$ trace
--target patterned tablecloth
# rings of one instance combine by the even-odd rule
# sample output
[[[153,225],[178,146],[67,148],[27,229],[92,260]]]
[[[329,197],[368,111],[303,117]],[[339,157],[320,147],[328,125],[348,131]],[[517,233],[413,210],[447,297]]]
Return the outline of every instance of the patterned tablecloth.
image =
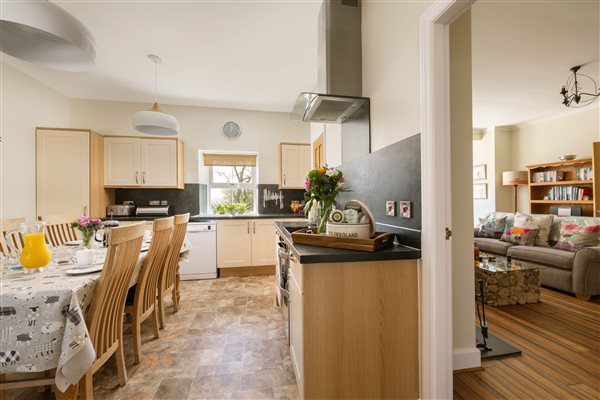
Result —
[[[25,273],[21,270],[9,270],[3,267],[0,277],[0,373],[36,372],[56,368],[56,385],[62,392],[72,384],[77,383],[91,365],[95,358],[95,351],[88,334],[85,318],[100,272],[75,276],[66,273],[73,265],[65,266],[48,266],[43,271],[35,273]],[[131,287],[136,281],[146,253],[140,253]]]

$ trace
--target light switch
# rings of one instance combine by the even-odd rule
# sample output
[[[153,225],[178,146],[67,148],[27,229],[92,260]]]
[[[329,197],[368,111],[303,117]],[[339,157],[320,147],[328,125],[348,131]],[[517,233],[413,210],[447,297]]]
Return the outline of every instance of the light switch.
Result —
[[[396,202],[394,201],[386,201],[386,215],[389,216],[396,216]]]
[[[402,217],[405,218],[412,218],[411,211],[411,202],[409,201],[401,201],[400,204],[400,212]]]

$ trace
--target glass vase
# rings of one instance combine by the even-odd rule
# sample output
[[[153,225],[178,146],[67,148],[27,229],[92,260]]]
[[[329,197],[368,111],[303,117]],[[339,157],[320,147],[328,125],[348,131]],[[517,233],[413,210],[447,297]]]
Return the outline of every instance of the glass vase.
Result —
[[[333,205],[319,200],[318,205],[318,218],[317,233],[322,234],[326,234],[326,226],[333,208]]]
[[[94,236],[94,232],[92,231],[83,231],[82,234],[82,243],[80,247],[82,249],[91,249],[92,247],[92,240]]]

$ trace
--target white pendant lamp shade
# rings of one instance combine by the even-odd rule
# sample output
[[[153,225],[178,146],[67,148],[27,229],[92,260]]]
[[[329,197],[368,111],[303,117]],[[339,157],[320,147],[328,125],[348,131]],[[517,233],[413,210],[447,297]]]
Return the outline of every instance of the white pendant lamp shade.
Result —
[[[157,103],[155,103],[151,111],[139,111],[133,115],[132,122],[135,129],[140,132],[149,134],[169,136],[176,135],[179,131],[179,123],[174,116],[159,111]]]
[[[37,1],[2,1],[0,12],[0,50],[5,53],[28,62],[60,70],[77,72],[90,70],[94,67],[97,53],[92,35],[76,18],[58,6],[45,0]]]
[[[164,113],[159,110],[157,99],[157,64],[163,61],[157,56],[149,53],[148,57],[155,65],[155,101],[151,109],[147,111],[139,111],[133,115],[132,122],[134,129],[140,132],[155,135],[170,136],[178,134],[179,130],[179,124],[176,118],[169,114]]]

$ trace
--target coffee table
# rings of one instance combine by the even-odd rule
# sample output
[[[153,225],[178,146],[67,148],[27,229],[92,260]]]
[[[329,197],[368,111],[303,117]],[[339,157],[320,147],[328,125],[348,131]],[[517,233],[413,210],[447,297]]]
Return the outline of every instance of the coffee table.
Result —
[[[507,265],[507,261],[506,257],[483,253],[480,254],[483,261],[479,262],[475,261],[475,287],[477,294],[479,291],[479,281],[481,278],[484,282],[484,292],[486,304],[494,307],[508,305],[535,303],[540,302],[540,289],[541,285],[540,270],[546,268],[542,265],[519,260],[512,260],[510,268]],[[485,262],[486,257],[490,260]]]

